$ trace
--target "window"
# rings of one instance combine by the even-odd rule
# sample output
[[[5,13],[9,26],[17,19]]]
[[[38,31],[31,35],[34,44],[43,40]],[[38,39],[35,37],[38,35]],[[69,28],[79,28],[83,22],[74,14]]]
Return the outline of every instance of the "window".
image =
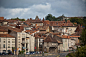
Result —
[[[5,41],[2,42],[5,43]]]
[[[10,43],[10,41],[7,42]]]
[[[15,43],[15,41],[12,41],[12,43]]]
[[[20,43],[20,40],[17,42]]]
[[[5,48],[5,44],[3,44],[3,48]]]

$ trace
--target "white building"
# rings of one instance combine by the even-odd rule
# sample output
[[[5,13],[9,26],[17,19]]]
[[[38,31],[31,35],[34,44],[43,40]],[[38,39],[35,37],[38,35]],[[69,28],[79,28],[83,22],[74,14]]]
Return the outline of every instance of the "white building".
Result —
[[[0,50],[1,54],[3,52],[8,52],[9,50],[12,51],[12,48],[15,48],[15,37],[8,34],[0,34]]]

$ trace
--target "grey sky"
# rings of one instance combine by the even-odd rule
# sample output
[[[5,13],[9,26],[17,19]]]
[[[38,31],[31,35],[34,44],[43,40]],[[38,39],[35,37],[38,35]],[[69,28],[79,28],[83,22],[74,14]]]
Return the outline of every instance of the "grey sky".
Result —
[[[40,16],[38,17],[42,19],[44,17],[48,14],[50,13],[51,14],[57,17],[63,14],[66,16],[70,17],[73,16],[86,16],[86,0],[0,0],[0,16],[2,16],[6,18],[13,18],[17,17],[22,18],[27,18],[25,19],[30,18],[35,18],[36,15]]]

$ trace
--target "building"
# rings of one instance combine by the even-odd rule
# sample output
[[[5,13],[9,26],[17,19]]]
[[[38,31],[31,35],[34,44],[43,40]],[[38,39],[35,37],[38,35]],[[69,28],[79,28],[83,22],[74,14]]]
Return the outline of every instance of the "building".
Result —
[[[14,54],[15,52],[14,53],[13,48],[15,48],[15,37],[8,34],[0,34],[0,52],[2,53],[3,52],[7,52],[8,54],[8,51],[13,51]]]
[[[3,29],[0,29],[0,34],[8,34],[8,31]]]
[[[36,47],[35,51],[42,51],[43,43],[44,38],[45,39],[47,35],[44,34],[46,33],[42,33],[40,32],[38,33],[37,33],[33,36],[35,36],[35,47]]]
[[[53,39],[51,35],[49,35],[49,37],[48,35],[44,41],[44,45],[43,49],[44,47],[44,52],[53,53],[57,53],[58,51],[58,43],[54,37]]]

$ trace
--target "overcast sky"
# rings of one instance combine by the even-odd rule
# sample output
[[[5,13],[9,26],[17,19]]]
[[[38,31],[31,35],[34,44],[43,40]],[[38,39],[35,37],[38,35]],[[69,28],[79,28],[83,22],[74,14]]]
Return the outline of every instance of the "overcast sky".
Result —
[[[40,16],[38,17],[42,19],[44,16],[44,19],[46,15],[51,14],[57,17],[62,15],[63,14],[68,17],[79,16],[86,16],[86,0],[0,0],[0,17],[11,18],[16,18],[16,17],[28,19],[26,18],[33,18],[33,20],[36,16]]]

